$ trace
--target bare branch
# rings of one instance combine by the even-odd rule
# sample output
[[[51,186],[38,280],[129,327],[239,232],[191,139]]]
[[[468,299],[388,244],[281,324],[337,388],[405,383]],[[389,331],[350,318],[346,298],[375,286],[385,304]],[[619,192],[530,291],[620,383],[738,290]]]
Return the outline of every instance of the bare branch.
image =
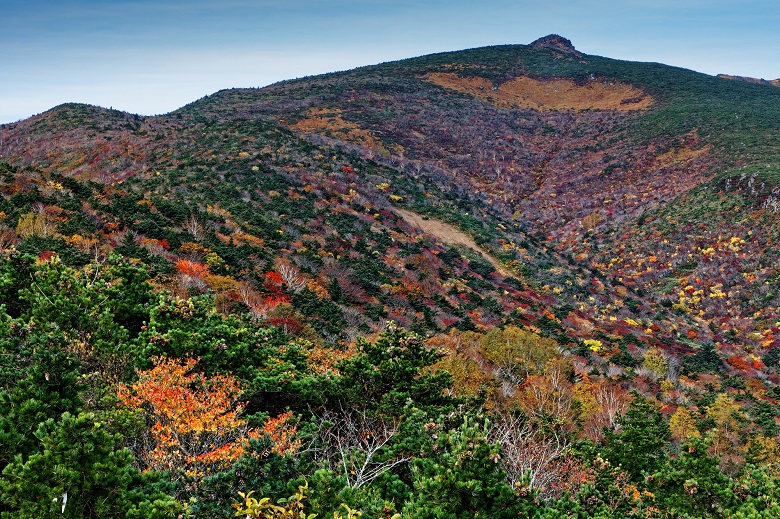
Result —
[[[341,409],[337,411],[327,410],[320,416],[320,432],[319,441],[323,445],[317,452],[316,457],[328,463],[333,471],[342,472],[349,487],[356,489],[380,476],[396,466],[408,461],[412,456],[395,454],[389,452],[393,439],[398,433],[400,422],[396,420],[389,420],[369,415],[367,410]]]

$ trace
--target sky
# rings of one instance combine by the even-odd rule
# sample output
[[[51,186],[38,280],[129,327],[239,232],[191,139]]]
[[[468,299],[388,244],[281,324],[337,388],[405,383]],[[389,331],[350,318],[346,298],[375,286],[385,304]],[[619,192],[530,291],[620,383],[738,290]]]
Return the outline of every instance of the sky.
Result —
[[[780,13],[775,0],[287,0],[0,0],[0,124],[21,120],[65,102],[81,102],[146,115],[166,113],[224,88],[264,86],[279,81],[433,53],[500,44],[526,44],[553,32],[570,39],[580,52],[627,60],[659,62],[711,74],[724,73],[770,79],[780,78]]]

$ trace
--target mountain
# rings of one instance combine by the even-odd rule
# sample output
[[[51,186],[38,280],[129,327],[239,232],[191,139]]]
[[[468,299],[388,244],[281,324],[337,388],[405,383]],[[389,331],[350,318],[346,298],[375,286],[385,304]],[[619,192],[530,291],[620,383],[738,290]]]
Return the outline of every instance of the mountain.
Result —
[[[85,279],[118,254],[146,272],[167,313],[170,301],[202,301],[239,330],[262,326],[282,335],[282,356],[314,344],[341,359],[363,337],[384,337],[382,330],[412,329],[446,354],[442,364],[453,374],[457,394],[481,400],[488,409],[528,409],[536,383],[567,394],[575,404],[547,425],[563,436],[610,443],[601,427],[620,433],[615,411],[585,397],[597,387],[614,391],[622,414],[631,391],[660,403],[665,418],[689,409],[698,430],[721,442],[720,468],[743,466],[753,438],[775,438],[780,358],[780,90],[765,82],[731,80],[655,63],[635,63],[580,53],[568,39],[552,34],[527,45],[503,45],[436,54],[278,83],[264,88],[222,90],[162,116],[144,117],[82,104],[65,104],[20,122],[0,126],[0,244],[10,266],[28,258],[22,271],[44,269],[54,255]],[[248,404],[254,412],[277,413],[289,406],[304,416],[316,398],[296,404],[303,361],[278,358],[289,370],[261,383],[239,359],[226,338],[229,360],[217,360],[205,370],[238,372],[254,390]],[[7,284],[0,278],[8,319],[22,319],[31,298],[35,288],[9,271]],[[176,341],[150,324],[155,312],[138,310],[137,323],[125,325],[150,352]],[[738,426],[714,413],[716,393],[724,407],[744,414]]]
[[[190,215],[223,236],[250,231],[277,249],[265,260],[270,271],[272,258],[296,260],[303,237],[352,234],[346,250],[377,232],[403,222],[407,240],[416,232],[393,206],[456,224],[528,283],[537,285],[609,331],[611,318],[646,318],[648,327],[658,319],[669,339],[686,342],[689,335],[719,344],[728,354],[755,350],[766,353],[773,323],[780,321],[774,285],[778,166],[778,91],[758,85],[729,81],[659,64],[631,63],[580,54],[567,39],[553,35],[529,44],[492,47],[429,56],[276,84],[262,89],[223,90],[162,117],[142,117],[81,105],[63,105],[41,115],[2,128],[0,154],[16,168],[33,166],[49,175],[101,182],[113,197],[132,197],[134,212],[89,217],[94,223],[74,229],[92,235],[112,219],[119,234],[131,230],[136,240],[165,238],[176,246],[187,241],[182,219]],[[505,286],[490,296],[500,303],[482,323],[491,327],[517,302],[499,297]],[[44,180],[15,176],[5,196],[17,196]],[[358,296],[378,309],[389,290],[375,288]],[[441,331],[456,317],[447,309],[426,302],[444,317],[429,331]],[[81,219],[114,203],[104,201],[72,210]],[[324,213],[342,214],[345,220],[364,220],[335,230]],[[27,209],[7,201],[11,224]],[[395,272],[395,283],[414,272],[403,267]],[[178,203],[175,215],[158,207]],[[287,224],[290,235],[274,235]]]

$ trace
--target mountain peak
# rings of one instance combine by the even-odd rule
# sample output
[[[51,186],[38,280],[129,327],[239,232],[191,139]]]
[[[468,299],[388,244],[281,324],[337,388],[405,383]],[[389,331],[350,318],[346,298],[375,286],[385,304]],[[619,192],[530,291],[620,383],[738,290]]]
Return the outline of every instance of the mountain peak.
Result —
[[[529,45],[537,49],[551,49],[570,54],[580,54],[575,48],[570,40],[559,35],[555,34],[550,34],[536,40]]]

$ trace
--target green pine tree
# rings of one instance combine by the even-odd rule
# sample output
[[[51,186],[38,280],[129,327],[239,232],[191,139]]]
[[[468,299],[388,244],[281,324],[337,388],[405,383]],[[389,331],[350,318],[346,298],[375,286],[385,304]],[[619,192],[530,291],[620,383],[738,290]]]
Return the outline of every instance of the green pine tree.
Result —
[[[158,487],[153,474],[142,474],[132,466],[132,456],[128,450],[117,448],[121,437],[107,433],[92,413],[84,413],[74,416],[65,412],[59,421],[51,419],[40,425],[35,434],[40,443],[39,449],[26,457],[19,455],[4,469],[0,481],[0,497],[8,509],[2,513],[3,519],[39,519],[54,518],[73,519],[94,518],[159,519],[176,517],[182,506]]]
[[[541,511],[534,502],[532,490],[524,487],[514,489],[507,484],[499,462],[499,449],[497,445],[488,443],[485,436],[486,423],[479,423],[475,418],[467,419],[459,429],[434,432],[438,435],[434,456],[417,459],[414,466],[414,485],[412,497],[405,506],[402,516],[417,519],[493,519],[527,517],[533,517]]]
[[[625,414],[618,420],[619,428],[617,432],[609,430],[605,431],[605,446],[602,454],[613,466],[620,467],[631,476],[633,481],[642,481],[644,474],[651,474],[661,469],[667,460],[667,441],[671,434],[668,424],[656,407],[641,395],[636,395]]]

